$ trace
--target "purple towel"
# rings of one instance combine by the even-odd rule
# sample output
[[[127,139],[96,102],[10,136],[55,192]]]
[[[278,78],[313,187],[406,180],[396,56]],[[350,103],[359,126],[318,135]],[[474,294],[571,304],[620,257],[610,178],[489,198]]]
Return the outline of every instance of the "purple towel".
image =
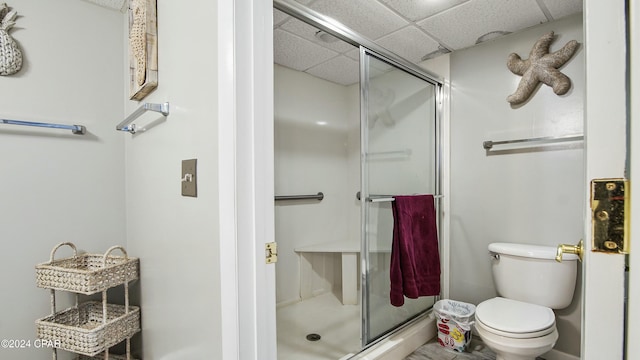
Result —
[[[390,271],[391,284],[390,297],[391,304],[395,306],[402,306],[404,302],[404,296],[415,299],[421,296],[431,296],[440,294],[440,265],[434,201],[433,195],[419,195],[417,196],[396,196],[392,206],[394,221]]]

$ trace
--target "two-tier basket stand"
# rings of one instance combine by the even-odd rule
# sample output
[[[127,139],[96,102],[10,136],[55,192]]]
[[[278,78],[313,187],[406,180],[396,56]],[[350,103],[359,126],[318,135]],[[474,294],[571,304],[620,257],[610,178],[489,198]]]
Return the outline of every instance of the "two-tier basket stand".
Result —
[[[124,248],[120,246],[113,246],[103,254],[88,254],[78,255],[76,247],[73,243],[65,242],[55,246],[51,252],[50,261],[36,266],[37,287],[50,289],[51,297],[51,315],[37,320],[36,325],[37,337],[55,345],[53,349],[53,359],[57,360],[57,348],[78,354],[77,360],[101,359],[124,360],[132,360],[130,340],[133,335],[140,331],[140,308],[129,304],[129,282],[139,278],[139,259],[128,256]],[[75,293],[75,305],[65,310],[56,311],[55,290]],[[107,303],[107,289],[124,284],[125,300],[124,306]],[[73,257],[54,260],[57,249],[64,245],[72,247],[74,253]],[[109,355],[109,348],[126,340],[126,355]],[[90,301],[78,303],[79,294],[89,295],[102,292],[102,301]],[[118,248],[125,256],[115,256],[110,253]]]

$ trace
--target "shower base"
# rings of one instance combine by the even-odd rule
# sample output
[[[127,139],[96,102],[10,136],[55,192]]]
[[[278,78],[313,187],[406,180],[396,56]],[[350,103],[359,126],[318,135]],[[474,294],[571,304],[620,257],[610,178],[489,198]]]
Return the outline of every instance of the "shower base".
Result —
[[[360,305],[343,305],[338,297],[332,293],[326,293],[321,295],[282,307],[277,309],[277,342],[278,360],[337,360],[350,353],[356,353],[361,350],[360,337]],[[318,334],[321,338],[316,341],[309,341],[306,337],[310,334]]]

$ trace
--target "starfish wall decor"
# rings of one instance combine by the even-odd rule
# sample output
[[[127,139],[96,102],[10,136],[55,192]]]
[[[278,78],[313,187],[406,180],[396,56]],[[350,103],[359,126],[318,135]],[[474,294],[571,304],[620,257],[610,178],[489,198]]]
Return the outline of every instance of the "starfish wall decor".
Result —
[[[559,50],[549,54],[549,47],[554,38],[554,32],[552,31],[542,36],[534,45],[527,60],[522,60],[518,54],[514,53],[510,54],[507,62],[507,66],[514,74],[521,75],[522,77],[516,91],[511,95],[507,97],[507,101],[512,105],[517,105],[526,101],[531,95],[540,81],[541,82],[551,87],[556,95],[563,95],[567,93],[571,86],[571,79],[558,70],[564,64],[571,58],[578,48],[579,44],[576,40],[571,40]]]

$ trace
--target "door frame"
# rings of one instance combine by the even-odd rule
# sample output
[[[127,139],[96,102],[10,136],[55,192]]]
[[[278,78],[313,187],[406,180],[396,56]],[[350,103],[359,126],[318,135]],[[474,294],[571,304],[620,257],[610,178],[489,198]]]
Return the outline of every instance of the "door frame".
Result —
[[[265,263],[265,244],[274,241],[274,217],[273,74],[273,44],[272,5],[270,1],[258,0],[218,1],[216,49],[218,53],[218,92],[218,149],[211,149],[218,152],[219,210],[219,246],[221,313],[220,333],[223,359],[277,359],[275,283],[275,265]]]
[[[629,31],[630,37],[629,41],[630,67],[630,92],[629,96],[630,116],[630,177],[633,187],[635,179],[640,178],[640,125],[640,102],[630,100],[637,99],[640,92],[640,4],[636,1],[629,1]],[[636,299],[640,299],[640,281],[639,272],[629,272],[627,320],[626,349],[627,358],[632,359],[632,355],[640,355],[640,342],[631,340],[640,338],[640,322],[634,322],[630,319],[640,319],[640,302]],[[640,202],[631,203],[631,222],[632,226],[631,239],[633,252],[629,255],[629,269],[640,269],[640,252],[635,245],[640,244],[640,233],[633,230],[633,224],[640,224]]]
[[[597,0],[584,0],[585,80],[586,84],[584,124],[585,142],[585,211],[584,216],[585,250],[583,263],[583,300],[581,334],[581,358],[586,360],[613,359],[622,359],[624,344],[624,306],[625,284],[624,275],[625,255],[609,254],[598,252],[592,252],[592,241],[590,195],[590,180],[600,178],[622,178],[626,176],[625,172],[627,151],[626,132],[627,119],[626,88],[626,56],[625,0],[616,0],[604,2]]]
[[[275,268],[264,265],[263,244],[273,240],[273,206],[268,206],[273,200],[272,172],[273,160],[272,128],[273,124],[272,97],[273,48],[272,3],[260,0],[238,0],[218,3],[218,98],[220,194],[220,255],[221,277],[223,359],[276,359],[275,316]],[[586,58],[585,134],[586,182],[595,177],[624,177],[624,165],[616,161],[603,161],[598,151],[611,151],[617,156],[627,151],[619,146],[625,145],[626,128],[621,123],[626,116],[625,91],[626,64],[612,63],[611,54],[625,53],[625,44],[620,29],[624,29],[624,0],[615,0],[614,4],[597,0],[584,0],[584,19]],[[583,278],[585,286],[582,328],[582,359],[622,358],[624,331],[623,316],[616,310],[614,316],[597,316],[604,309],[610,309],[611,301],[602,294],[615,294],[614,309],[622,309],[618,297],[625,285],[609,276],[597,276],[599,270],[620,266],[623,262],[618,257],[590,252],[590,212],[587,193],[585,200],[585,255]],[[632,30],[637,34],[638,10],[632,3]],[[631,275],[631,296],[638,295],[640,281]],[[638,354],[640,345],[629,342],[629,353]],[[638,40],[632,39],[632,54],[637,56]],[[638,88],[638,74],[633,74],[633,90]],[[637,118],[638,104],[632,108],[632,116]],[[637,327],[630,327],[629,334],[639,334]],[[629,309],[631,314],[638,314],[637,306]]]

